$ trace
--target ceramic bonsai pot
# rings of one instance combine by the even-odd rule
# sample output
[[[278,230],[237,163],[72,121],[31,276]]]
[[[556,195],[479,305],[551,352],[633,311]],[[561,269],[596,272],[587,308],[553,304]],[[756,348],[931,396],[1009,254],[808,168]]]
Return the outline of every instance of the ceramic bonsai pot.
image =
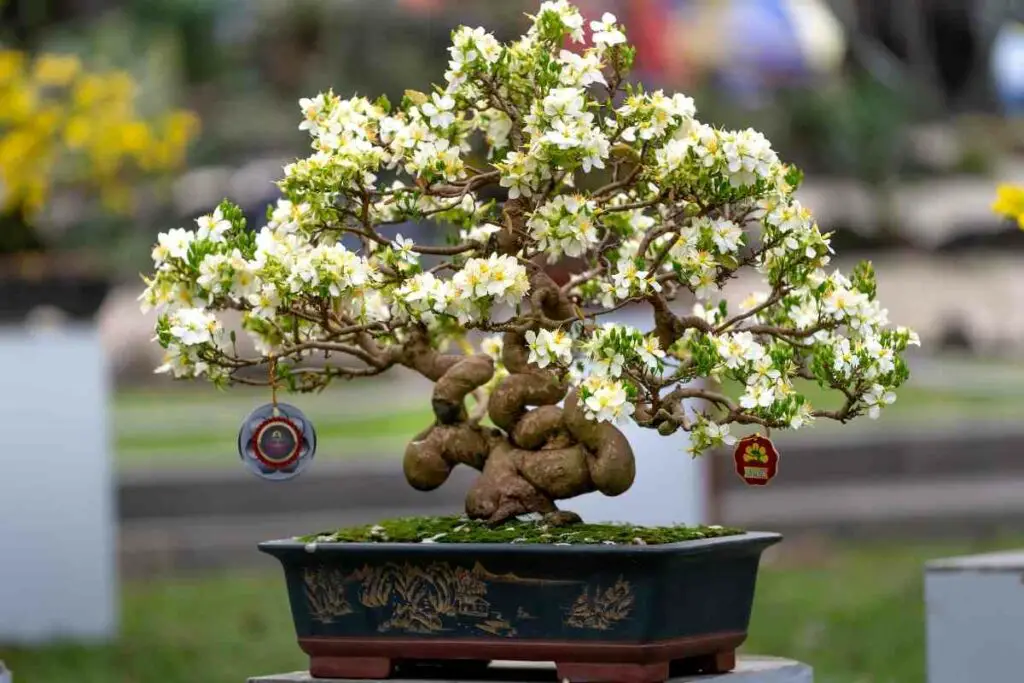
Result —
[[[605,545],[354,543],[306,544],[295,540],[269,541],[258,547],[282,562],[300,648],[310,656],[310,675],[320,678],[387,678],[400,669],[449,662],[469,671],[494,659],[556,662],[560,680],[614,683],[658,683],[680,673],[721,672],[733,669],[736,649],[746,638],[760,557],[764,549],[782,540],[779,534],[752,532],[743,534],[660,545]]]

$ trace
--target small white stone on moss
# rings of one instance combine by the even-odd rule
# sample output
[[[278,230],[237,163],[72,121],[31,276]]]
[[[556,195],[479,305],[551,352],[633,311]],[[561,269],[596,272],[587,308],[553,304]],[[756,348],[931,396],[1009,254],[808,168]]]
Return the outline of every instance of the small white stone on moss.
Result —
[[[422,539],[420,543],[436,543],[440,539],[448,535],[444,532],[442,532],[427,538]]]
[[[532,512],[521,515],[517,515],[516,519],[521,522],[538,522],[543,520],[543,515],[536,512]]]

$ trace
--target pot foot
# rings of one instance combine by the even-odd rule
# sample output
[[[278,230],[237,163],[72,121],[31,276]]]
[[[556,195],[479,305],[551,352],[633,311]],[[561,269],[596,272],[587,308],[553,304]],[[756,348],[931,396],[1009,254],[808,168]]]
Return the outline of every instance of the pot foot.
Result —
[[[664,683],[669,677],[669,662],[663,662],[647,664],[621,664],[599,663],[557,662],[557,676],[562,682],[577,683]]]
[[[731,672],[736,666],[735,650],[706,654],[671,661],[642,664],[628,664],[561,662],[557,663],[557,673],[560,680],[572,683],[663,683],[670,678],[701,674],[719,674]]]
[[[731,672],[736,667],[736,656],[734,650],[730,650],[711,654],[692,657],[673,661],[670,666],[670,673],[672,677],[702,674],[721,674]]]
[[[394,667],[391,659],[374,657],[343,657],[315,656],[310,659],[310,675],[314,678],[357,679],[386,679],[391,677]]]

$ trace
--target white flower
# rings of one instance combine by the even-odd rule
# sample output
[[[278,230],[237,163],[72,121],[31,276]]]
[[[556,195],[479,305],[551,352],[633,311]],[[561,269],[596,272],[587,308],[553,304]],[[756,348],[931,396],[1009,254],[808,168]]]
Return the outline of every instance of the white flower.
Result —
[[[757,382],[765,383],[767,385],[772,385],[781,378],[781,371],[774,367],[773,362],[770,356],[765,355],[752,360],[751,374],[748,378],[748,383]]]
[[[228,258],[227,263],[231,273],[230,294],[237,299],[245,299],[259,290],[261,286],[252,264],[244,259],[240,251],[236,247]]]
[[[759,178],[768,179],[771,175],[773,167],[778,163],[778,159],[769,142],[762,134],[751,129],[722,134],[723,143],[722,148],[731,184],[735,186],[748,186],[754,184]]]
[[[595,204],[581,196],[575,195],[558,195],[546,204],[542,205],[528,222],[527,226],[532,237],[538,241],[538,246],[547,252],[550,262],[563,254],[573,257],[581,257],[600,242],[594,217]]]
[[[609,47],[626,42],[626,36],[616,26],[616,17],[612,13],[605,12],[600,21],[592,21],[590,25],[592,32],[592,39],[595,46],[604,47]]]
[[[823,298],[822,305],[823,311],[835,319],[840,321],[857,314],[861,307],[867,303],[867,296],[861,292],[837,286]]]
[[[766,302],[768,298],[768,293],[761,291],[756,291],[749,294],[744,300],[740,302],[739,307],[744,313],[749,312]]]
[[[544,368],[553,363],[569,364],[572,360],[572,338],[561,329],[551,331],[543,329],[538,332],[531,330],[526,333],[525,337],[529,351],[528,362],[535,364],[540,368]]]
[[[775,399],[775,388],[762,384],[747,385],[747,390],[740,400],[740,406],[745,409],[754,409],[759,407],[763,408],[771,406]]]
[[[164,264],[168,259],[187,259],[188,250],[195,238],[195,233],[179,228],[158,234],[157,244],[153,251],[152,256],[154,262],[158,267]]]
[[[446,128],[455,122],[455,116],[453,110],[455,106],[455,102],[449,95],[441,95],[434,93],[432,97],[432,101],[424,103],[421,108],[423,114],[429,118],[431,126],[438,128]]]
[[[570,124],[584,112],[584,92],[581,88],[572,87],[568,88],[553,88],[544,99],[542,105],[544,115],[556,119],[561,119],[563,124]]]
[[[214,341],[220,330],[220,323],[213,315],[199,308],[186,308],[173,313],[168,320],[170,334],[186,346],[193,346]]]
[[[326,105],[326,99],[324,94],[320,93],[314,98],[303,98],[298,102],[304,118],[298,129],[303,130],[309,130],[315,134],[318,129],[317,121],[322,113]]]
[[[490,223],[484,223],[460,231],[460,239],[467,242],[473,242],[486,243],[491,235],[496,233],[501,230],[500,226]]]
[[[222,270],[227,264],[227,256],[222,254],[215,253],[205,256],[199,267],[199,276],[196,281],[199,286],[211,293],[211,297],[223,291],[222,284],[224,273]]]
[[[716,325],[721,321],[722,315],[721,310],[716,306],[710,307],[706,307],[701,303],[699,302],[694,305],[692,310],[693,314],[711,325]]]
[[[754,340],[753,336],[750,332],[743,331],[739,332],[723,334],[715,340],[716,348],[726,366],[731,369],[737,369],[748,362],[756,360],[765,355],[763,347]]]
[[[289,233],[297,231],[301,225],[303,220],[310,214],[311,206],[309,203],[302,203],[296,204],[288,200],[280,199],[271,216],[271,220],[267,227],[275,231],[279,231],[285,233]]]
[[[266,319],[271,319],[277,314],[277,310],[281,305],[282,301],[275,286],[271,284],[263,284],[259,291],[248,296],[248,302],[251,307],[252,315]]]
[[[637,349],[638,354],[643,362],[652,369],[660,368],[661,360],[665,358],[665,352],[660,348],[660,344],[657,338],[653,336],[644,337],[643,343]]]
[[[182,353],[182,350],[172,345],[163,356],[163,363],[154,370],[154,374],[169,374],[175,378],[181,378],[190,376],[193,373],[194,367],[187,355]]]
[[[817,303],[814,299],[808,298],[800,304],[789,310],[788,314],[795,326],[799,329],[807,329],[812,327],[817,324],[819,316]]]
[[[834,362],[833,367],[834,371],[844,376],[849,376],[854,370],[860,366],[860,358],[851,344],[849,339],[841,338],[834,349]]]
[[[919,334],[909,329],[901,326],[896,328],[897,335],[906,335],[908,345],[913,346],[920,346],[921,344]]]
[[[563,27],[567,30],[571,38],[576,42],[583,42],[583,18],[580,14],[577,8],[572,5],[566,0],[550,0],[541,4],[538,14],[538,19],[548,13],[554,13],[558,18]]]
[[[799,429],[804,426],[812,423],[814,419],[811,406],[805,402],[799,406],[796,412],[790,419],[789,424],[792,429]]]
[[[635,406],[630,403],[624,386],[618,381],[606,379],[600,382],[596,389],[585,399],[584,404],[588,419],[600,422],[606,421],[618,423],[626,423],[635,410]]]
[[[558,60],[564,64],[561,74],[560,81],[562,85],[572,87],[585,87],[595,83],[608,84],[602,72],[602,64],[598,55],[590,52],[582,55],[565,50],[561,50]]]
[[[886,374],[895,370],[895,355],[892,349],[882,345],[877,337],[872,336],[865,339],[863,343],[864,349],[872,360],[872,367],[877,373]]]
[[[493,335],[483,339],[480,344],[481,351],[496,361],[500,361],[502,356],[503,340],[501,335]]]
[[[653,274],[649,274],[648,271],[638,269],[634,261],[620,262],[618,269],[612,276],[616,296],[620,299],[625,299],[632,296],[661,291],[662,287]]]
[[[198,239],[204,240],[208,239],[213,242],[217,243],[225,241],[224,233],[232,228],[231,223],[224,218],[220,209],[218,208],[212,214],[201,217],[195,220],[198,227],[196,235]]]
[[[704,433],[713,444],[722,443],[728,445],[736,444],[736,438],[730,434],[730,425],[708,422],[704,428]]]
[[[412,240],[406,239],[399,232],[391,244],[391,245],[399,259],[407,262],[414,263],[419,259],[413,249],[415,245]]]
[[[864,394],[863,399],[864,403],[869,407],[869,417],[872,419],[877,419],[880,413],[881,408],[895,402],[896,396],[894,392],[887,390],[881,385],[875,384]]]
[[[453,45],[448,49],[453,59],[450,63],[451,72],[455,74],[462,74],[462,70],[465,64],[475,62],[479,57],[489,64],[498,60],[501,52],[501,46],[492,34],[486,31],[483,27],[471,28],[463,26],[456,30],[453,37]],[[450,85],[457,87],[461,84],[457,79],[448,78]]]
[[[518,303],[529,289],[529,282],[525,267],[518,263],[513,256],[493,254],[486,259],[478,258],[469,259],[463,268],[454,275],[452,281],[459,289],[467,292],[469,296],[476,298],[494,297],[511,305]]]
[[[437,283],[438,281],[432,273],[427,272],[417,274],[403,282],[402,286],[397,289],[395,293],[397,297],[409,304],[415,304],[422,301],[427,302],[431,296],[436,294],[438,290]],[[428,304],[425,308],[430,308]]]
[[[712,225],[711,231],[712,239],[719,251],[727,254],[737,251],[739,247],[742,243],[743,233],[742,229],[735,223],[729,220],[717,220]]]

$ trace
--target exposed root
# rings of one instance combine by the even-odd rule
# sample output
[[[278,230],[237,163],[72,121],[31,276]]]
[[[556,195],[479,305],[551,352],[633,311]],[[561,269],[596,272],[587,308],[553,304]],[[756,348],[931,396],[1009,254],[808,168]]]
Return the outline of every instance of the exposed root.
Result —
[[[520,474],[514,447],[506,442],[498,444],[490,454],[479,478],[469,492],[466,499],[466,512],[472,518],[486,520],[491,523],[497,524],[516,516],[532,512],[546,513],[555,511],[556,507],[550,497],[546,496]]]
[[[510,374],[495,387],[488,400],[488,414],[498,429],[483,428],[467,416],[464,398],[490,380],[495,370],[491,358],[482,355],[452,356],[438,353],[425,345],[414,345],[404,362],[436,380],[432,404],[437,422],[419,434],[406,448],[404,463],[405,478],[418,490],[432,490],[445,482],[454,466],[464,464],[482,471],[466,498],[466,513],[472,518],[498,523],[526,513],[561,514],[552,518],[568,524],[579,516],[559,512],[554,502],[598,490],[607,495],[619,495],[629,488],[635,476],[633,452],[621,431],[609,423],[597,423],[587,420],[577,395],[555,371],[530,366],[525,339],[518,331],[505,333],[502,360]],[[556,404],[565,397],[564,409]]]
[[[479,387],[485,384],[494,376],[494,362],[489,356],[480,354],[466,357],[448,369],[436,383],[433,392],[432,405],[436,418],[443,424],[452,424],[467,419],[464,398]]]
[[[567,295],[563,293],[551,277],[545,272],[538,268],[531,273],[530,278],[531,302],[536,310],[540,311],[550,320],[560,322],[567,321],[575,317],[575,311]]]
[[[489,405],[489,415],[493,424],[511,434],[516,425],[526,414],[529,406],[542,406],[557,404],[566,394],[567,386],[554,372],[530,366],[527,362],[528,354],[523,336],[516,332],[508,332],[504,334],[503,349],[503,361],[510,374],[500,382],[491,395]]]
[[[555,405],[545,405],[537,408],[525,414],[514,426],[511,433],[511,441],[519,448],[530,450],[540,449],[549,439],[565,428],[562,408]]]
[[[635,461],[632,450],[624,434],[615,426],[607,422],[595,422],[587,420],[579,400],[577,391],[573,390],[565,400],[564,419],[569,432],[590,451],[589,469],[592,480],[598,491],[609,496],[620,495],[630,488],[635,478]]]
[[[536,488],[552,499],[565,499],[595,490],[588,468],[588,453],[582,445],[575,445],[571,447],[538,451],[531,451],[516,449],[512,451],[519,473]]]
[[[406,448],[403,467],[407,481],[416,489],[427,491],[438,487],[446,481],[453,467],[458,464],[464,464],[479,470],[483,469],[491,451],[497,440],[504,440],[496,431],[469,424],[454,425],[434,425],[420,433]]]

